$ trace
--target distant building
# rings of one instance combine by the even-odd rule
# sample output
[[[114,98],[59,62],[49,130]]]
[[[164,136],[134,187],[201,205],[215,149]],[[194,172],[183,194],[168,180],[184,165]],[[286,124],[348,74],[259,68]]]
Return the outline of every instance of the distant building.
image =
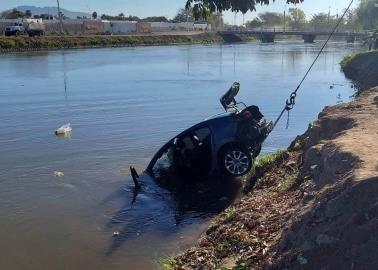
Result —
[[[137,32],[137,22],[135,21],[110,21],[104,20],[102,21],[104,28],[104,32],[110,34],[122,34],[133,33]]]
[[[151,23],[149,22],[138,22],[137,25],[137,33],[151,33]]]

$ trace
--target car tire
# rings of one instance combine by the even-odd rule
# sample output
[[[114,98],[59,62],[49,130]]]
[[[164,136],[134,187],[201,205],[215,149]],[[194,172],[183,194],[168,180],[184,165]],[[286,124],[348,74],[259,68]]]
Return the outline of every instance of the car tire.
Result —
[[[261,152],[262,148],[262,145],[261,145],[254,151],[253,156],[254,158],[258,157]]]
[[[236,177],[240,177],[245,175],[250,172],[251,168],[252,168],[253,160],[249,152],[245,149],[239,146],[235,145],[229,145],[224,148],[219,157],[219,161],[222,171],[229,176]]]

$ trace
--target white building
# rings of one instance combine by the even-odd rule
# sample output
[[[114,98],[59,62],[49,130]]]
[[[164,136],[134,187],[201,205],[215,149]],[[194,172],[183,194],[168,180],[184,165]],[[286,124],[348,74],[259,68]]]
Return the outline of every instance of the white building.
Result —
[[[104,25],[104,32],[107,33],[118,34],[122,34],[133,33],[137,31],[137,22],[133,21],[109,21],[103,20],[102,22]]]

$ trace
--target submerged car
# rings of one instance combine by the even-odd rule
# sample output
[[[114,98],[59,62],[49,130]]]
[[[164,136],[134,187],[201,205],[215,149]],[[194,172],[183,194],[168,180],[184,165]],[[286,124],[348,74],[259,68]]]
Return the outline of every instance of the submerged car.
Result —
[[[260,154],[262,144],[272,129],[272,122],[267,122],[257,106],[247,106],[243,103],[236,102],[235,98],[239,91],[240,87],[240,83],[234,83],[220,101],[226,113],[208,119],[193,126],[182,132],[167,142],[155,155],[150,162],[145,172],[155,178],[161,178],[167,175],[196,176],[209,176],[217,173],[226,174],[232,177],[239,177],[245,175],[251,170],[254,160]]]

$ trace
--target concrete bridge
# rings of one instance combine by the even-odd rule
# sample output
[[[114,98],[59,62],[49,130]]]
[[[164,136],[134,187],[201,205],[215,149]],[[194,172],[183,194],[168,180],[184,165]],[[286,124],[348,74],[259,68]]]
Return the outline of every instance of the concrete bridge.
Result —
[[[275,41],[276,36],[301,36],[305,43],[313,43],[317,36],[329,36],[330,32],[324,31],[297,31],[289,30],[291,31],[279,30],[229,30],[227,31],[219,31],[219,34],[226,37],[228,36],[247,35],[258,37],[263,43],[271,43]],[[362,32],[352,32],[345,31],[341,32],[335,32],[333,36],[336,37],[344,37],[347,43],[354,43],[356,39],[361,39],[369,37],[369,32],[366,31]]]

